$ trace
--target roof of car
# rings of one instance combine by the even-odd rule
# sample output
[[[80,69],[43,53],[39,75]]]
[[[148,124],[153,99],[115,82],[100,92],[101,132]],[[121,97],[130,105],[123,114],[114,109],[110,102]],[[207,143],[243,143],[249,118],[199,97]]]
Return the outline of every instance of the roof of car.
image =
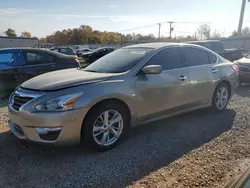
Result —
[[[2,48],[1,47],[0,52],[2,51],[9,50],[26,50],[37,51],[49,53],[53,55],[59,56],[61,57],[65,57],[69,55],[67,55],[53,51],[39,48],[24,47],[19,47],[21,48]]]
[[[186,45],[190,45],[192,44],[178,43],[162,42],[157,42],[153,43],[144,43],[133,45],[127,46],[122,48],[150,48],[157,49],[168,46],[181,46]]]
[[[218,40],[205,40],[201,41],[189,41],[185,43],[200,43],[213,42],[221,42]]]

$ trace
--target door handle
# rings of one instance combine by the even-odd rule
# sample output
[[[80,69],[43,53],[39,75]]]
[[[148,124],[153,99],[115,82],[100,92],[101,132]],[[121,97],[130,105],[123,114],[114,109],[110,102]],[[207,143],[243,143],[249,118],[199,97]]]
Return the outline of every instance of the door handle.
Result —
[[[180,81],[185,81],[187,78],[187,76],[183,76],[183,75],[178,78]]]
[[[212,73],[215,73],[219,70],[216,69],[212,69]]]

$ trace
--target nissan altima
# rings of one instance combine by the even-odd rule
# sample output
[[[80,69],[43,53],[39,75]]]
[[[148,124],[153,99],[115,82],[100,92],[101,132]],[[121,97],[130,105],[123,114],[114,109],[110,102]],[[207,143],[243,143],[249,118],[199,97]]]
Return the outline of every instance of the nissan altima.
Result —
[[[149,43],[130,46],[119,49],[99,59],[85,68],[75,68],[47,73],[33,78],[23,83],[14,91],[9,100],[9,125],[14,135],[21,139],[26,139],[36,142],[52,144],[68,144],[85,142],[89,147],[100,150],[110,149],[120,142],[129,132],[131,127],[175,115],[202,108],[209,107],[215,111],[223,111],[238,84],[238,66],[223,58],[211,50],[196,45],[175,43]]]

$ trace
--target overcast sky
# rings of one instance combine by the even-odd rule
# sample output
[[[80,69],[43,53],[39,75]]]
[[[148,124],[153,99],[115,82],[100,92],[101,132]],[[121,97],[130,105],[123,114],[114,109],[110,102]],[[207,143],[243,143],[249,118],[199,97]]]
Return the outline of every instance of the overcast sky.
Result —
[[[45,0],[41,1],[35,0],[0,0],[0,33],[9,28],[15,29],[18,35],[23,31],[29,31],[35,36],[42,37],[52,33],[57,30],[79,27],[81,25],[90,25],[93,29],[111,31],[121,31],[142,26],[152,25],[149,27],[123,32],[126,33],[131,32],[146,34],[152,33],[157,36],[158,28],[156,23],[161,22],[173,21],[180,22],[211,22],[210,24],[212,31],[216,30],[226,36],[230,34],[233,30],[237,30],[238,23],[241,4],[241,0],[153,0],[155,1],[147,0],[87,0]],[[189,24],[175,23],[174,26],[175,29],[173,35],[186,35],[194,33],[200,23]],[[247,3],[245,14],[245,21],[250,21],[250,3]],[[162,35],[168,36],[169,24],[163,24],[162,29]],[[250,22],[244,22],[244,26],[250,26]]]

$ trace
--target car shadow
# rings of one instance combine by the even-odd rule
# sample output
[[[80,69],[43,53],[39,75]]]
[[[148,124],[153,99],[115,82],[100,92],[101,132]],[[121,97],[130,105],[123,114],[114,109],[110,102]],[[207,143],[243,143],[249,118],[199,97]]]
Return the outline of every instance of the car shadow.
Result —
[[[45,146],[19,140],[12,135],[9,131],[0,133],[0,162],[1,166],[0,171],[0,187],[14,187],[21,184],[24,187],[36,187],[36,185],[41,185],[41,187],[124,187],[129,185],[156,170],[167,165],[193,150],[212,140],[232,128],[235,112],[230,109],[220,113],[212,113],[207,109],[203,109],[198,111],[139,126],[132,129],[129,137],[115,148],[105,152],[94,152],[88,151],[78,146],[59,147]]]
[[[8,103],[8,97],[10,96],[5,95],[3,96],[1,96],[0,99],[0,109],[2,107],[6,107]]]
[[[238,95],[244,97],[250,97],[250,84],[245,84],[237,88],[236,93]]]

